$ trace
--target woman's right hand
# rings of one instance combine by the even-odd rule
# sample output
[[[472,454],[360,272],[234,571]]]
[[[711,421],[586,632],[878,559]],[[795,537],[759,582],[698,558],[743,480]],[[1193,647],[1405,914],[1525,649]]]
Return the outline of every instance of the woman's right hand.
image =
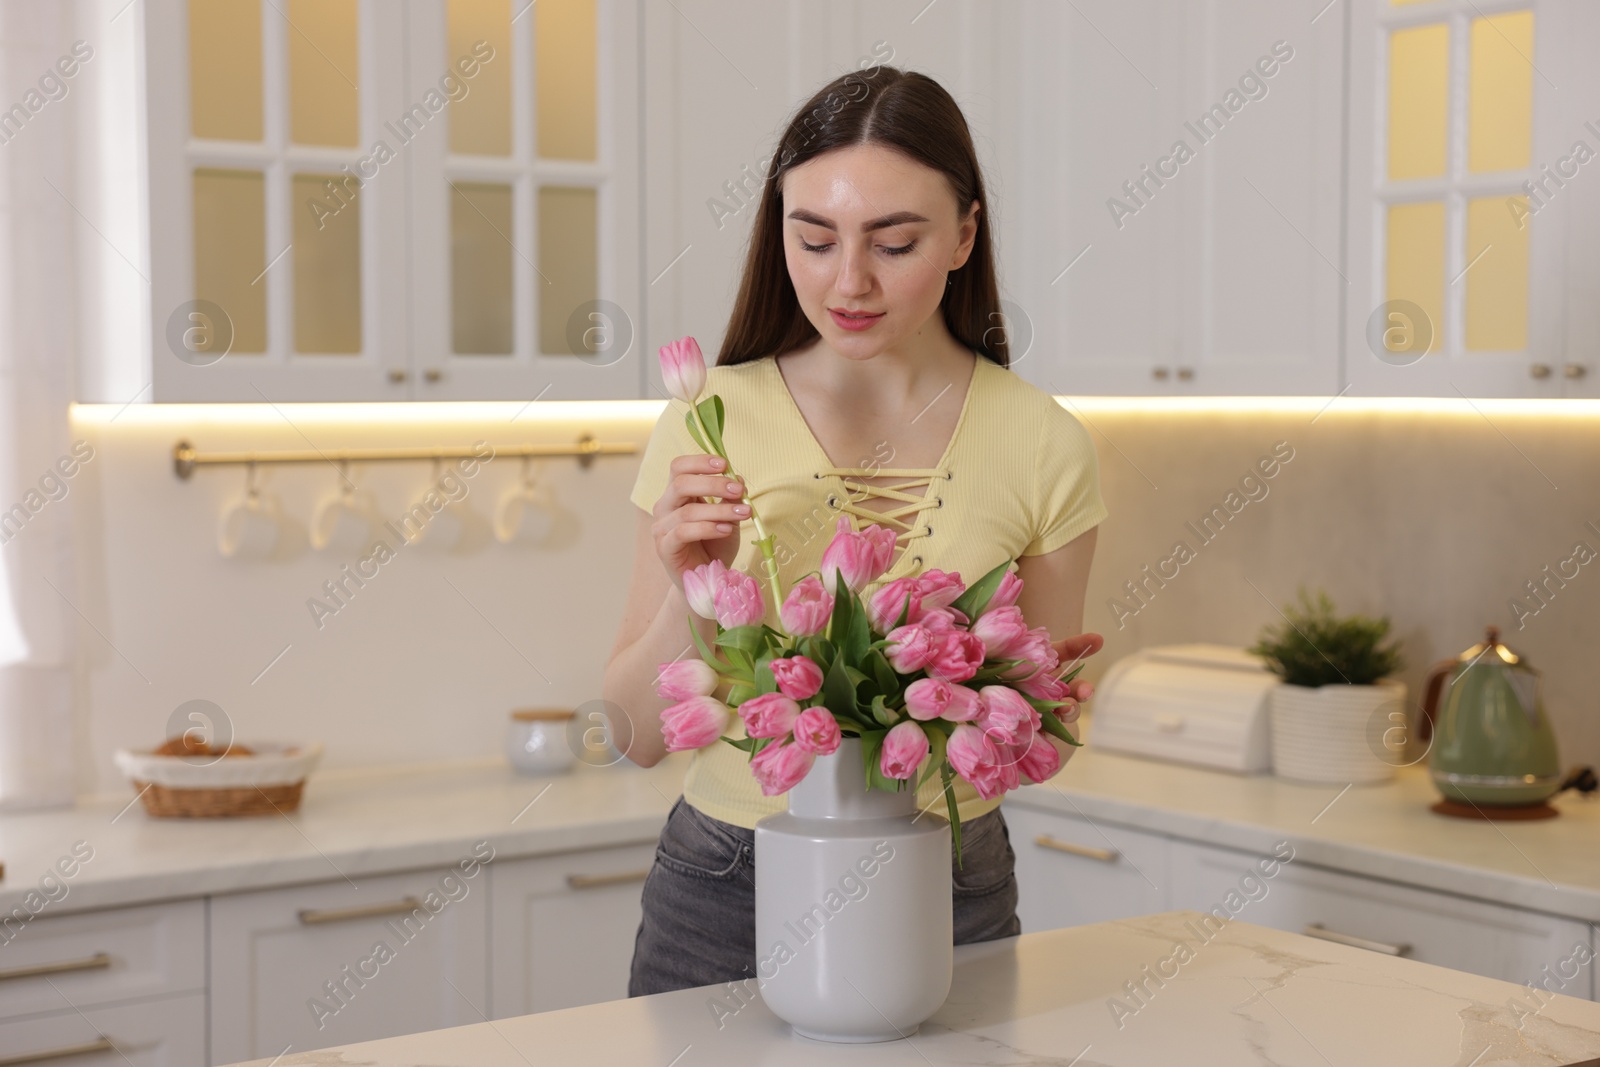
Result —
[[[741,523],[750,516],[750,508],[742,499],[744,486],[726,474],[726,460],[706,453],[675,456],[670,465],[671,480],[654,508],[655,521],[653,528],[657,552],[673,583],[682,591],[682,573],[717,559],[730,567],[740,548],[739,533]],[[707,503],[705,497],[715,497],[717,502]]]

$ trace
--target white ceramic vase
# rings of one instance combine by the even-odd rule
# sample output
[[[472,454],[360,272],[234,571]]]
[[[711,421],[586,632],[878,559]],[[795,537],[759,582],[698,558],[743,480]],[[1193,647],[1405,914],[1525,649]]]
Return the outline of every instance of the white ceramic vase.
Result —
[[[1283,778],[1316,783],[1374,783],[1390,779],[1403,760],[1399,749],[1391,749],[1391,739],[1404,737],[1406,684],[1395,679],[1382,679],[1371,685],[1330,684],[1314,688],[1285,684],[1273,689],[1269,698],[1273,772]]]
[[[948,822],[929,813],[919,818],[913,789],[896,792],[866,789],[860,739],[846,737],[833,755],[818,757],[808,775],[788,793],[788,811],[763,818],[755,828],[757,978],[763,1002],[802,1037],[835,1042],[874,1042],[908,1037],[946,1001],[952,978],[951,838]]]

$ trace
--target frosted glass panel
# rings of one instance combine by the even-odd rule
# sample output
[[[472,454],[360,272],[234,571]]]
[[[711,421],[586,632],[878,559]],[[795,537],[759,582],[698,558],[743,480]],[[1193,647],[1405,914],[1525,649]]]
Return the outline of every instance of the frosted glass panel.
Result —
[[[290,92],[290,137],[294,143],[310,145],[355,146],[359,143],[358,87],[360,83],[357,0],[288,0],[286,7]]]
[[[1433,341],[1428,351],[1439,350],[1445,330],[1443,307],[1444,288],[1445,218],[1444,204],[1436,202],[1392,205],[1388,210],[1386,273],[1387,300],[1404,300],[1420,306],[1431,322]]]
[[[452,102],[448,110],[450,129],[450,150],[455,153],[500,156],[509,156],[512,151],[512,109],[511,0],[450,0],[448,7],[449,61],[467,93]],[[467,70],[475,71],[470,78],[464,76]],[[520,0],[519,5],[535,0]]]
[[[358,353],[361,349],[361,306],[360,217],[361,201],[339,183],[347,180],[343,174],[293,174],[290,213],[293,220],[293,249],[286,262],[292,266],[294,285],[294,329],[296,353]]]
[[[537,155],[542,158],[595,161],[597,134],[597,17],[595,0],[539,0],[535,6],[535,65],[537,112]]]
[[[1466,349],[1480,351],[1521,351],[1527,348],[1528,305],[1528,225],[1518,226],[1518,219],[1527,220],[1527,197],[1508,198],[1518,202],[1514,215],[1505,197],[1496,196],[1470,200],[1467,206],[1466,262],[1473,264],[1466,275],[1465,337]]]
[[[246,141],[261,141],[263,134],[261,10],[259,0],[189,0],[189,60],[191,127],[194,137]]]
[[[231,353],[263,353],[266,349],[266,280],[260,276],[267,263],[265,252],[265,190],[263,174],[251,171],[198,169],[194,173],[194,297],[221,306],[232,323]],[[219,350],[200,334],[193,334],[193,349],[199,353]]]
[[[1528,168],[1531,157],[1533,70],[1533,12],[1519,11],[1472,21],[1470,40],[1468,120],[1468,169],[1474,173]]]
[[[510,354],[513,349],[513,304],[514,250],[510,242],[513,222],[512,186],[456,182],[452,184],[452,351],[459,354]]]
[[[1449,27],[1441,23],[1393,32],[1390,39],[1389,86],[1388,171],[1389,178],[1399,180],[1443,175],[1446,161],[1448,111]]]
[[[539,271],[543,276],[536,279],[538,298],[540,351],[546,354],[574,354],[574,345],[569,340],[569,324],[582,305],[598,298],[597,207],[596,190],[586,187],[541,186],[538,191]],[[600,345],[584,349],[583,354],[598,352]],[[576,332],[580,340],[585,334],[581,330]]]

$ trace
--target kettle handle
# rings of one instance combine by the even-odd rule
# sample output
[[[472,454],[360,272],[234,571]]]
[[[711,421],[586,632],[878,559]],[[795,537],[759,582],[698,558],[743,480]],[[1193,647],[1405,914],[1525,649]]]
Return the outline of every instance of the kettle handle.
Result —
[[[1428,741],[1431,737],[1445,683],[1449,677],[1451,669],[1459,662],[1457,658],[1453,657],[1439,661],[1429,669],[1424,685],[1424,697],[1422,703],[1423,715],[1418,725],[1419,741]]]

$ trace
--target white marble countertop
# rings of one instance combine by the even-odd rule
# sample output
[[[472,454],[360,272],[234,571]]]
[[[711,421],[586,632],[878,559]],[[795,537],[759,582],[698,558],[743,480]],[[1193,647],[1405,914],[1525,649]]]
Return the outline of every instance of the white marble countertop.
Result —
[[[656,840],[681,787],[690,756],[679,753],[646,770],[625,762],[605,769],[579,765],[567,773],[538,777],[518,775],[504,760],[412,767],[316,771],[307,781],[299,809],[293,813],[233,819],[155,818],[147,815],[131,787],[123,794],[83,798],[71,809],[0,814],[1,914],[17,906],[77,841],[85,842],[93,855],[63,882],[68,891],[46,907],[47,914],[223,893],[455,863],[477,840],[489,840],[500,859]]]
[[[1401,768],[1391,782],[1355,786],[1302,784],[1267,775],[1240,775],[1094,749],[1092,715],[1085,715],[1084,746],[1051,782],[1027,786],[1008,797],[1005,804],[1047,810],[1255,852],[1270,852],[1274,843],[1287,838],[1294,843],[1297,861],[1591,921],[1600,921],[1600,794],[1562,793],[1550,802],[1561,815],[1545,820],[1488,822],[1443,816],[1428,810],[1439,797],[1424,764]]]
[[[1522,986],[1233,920],[1205,939],[1189,925],[1203,918],[1197,911],[1175,911],[1133,919],[1041,932],[956,948],[953,988],[941,1010],[906,1039],[870,1045],[831,1045],[794,1036],[757,996],[724,1002],[738,1011],[713,1013],[707,1004],[730,996],[727,986],[709,986],[251,1061],[255,1067],[311,1065],[514,1067],[548,1063],[634,1064],[659,1067],[729,1064],[769,1067],[825,1061],[838,1067],[1051,1064],[1093,1067],[1148,1065],[1318,1067],[1346,1063],[1372,1067],[1567,1067],[1600,1065],[1600,1004],[1555,994],[1536,1002]],[[1148,992],[1134,999],[1127,984],[1140,982]]]
[[[231,820],[158,819],[147,816],[132,791],[83,799],[72,809],[0,814],[0,913],[11,911],[79,840],[94,851],[66,883],[68,894],[47,906],[50,913],[216,894],[454,863],[476,840],[487,839],[504,858],[655,840],[680,789],[690,756],[683,752],[647,770],[625,763],[539,778],[517,775],[499,758],[471,763],[316,772],[308,782],[300,809],[290,815]],[[1600,921],[1600,800],[1568,792],[1554,801],[1562,816],[1544,821],[1486,823],[1438,816],[1427,809],[1437,797],[1423,766],[1406,768],[1389,784],[1351,786],[1298,784],[1267,776],[1243,776],[1095,750],[1092,715],[1085,715],[1086,745],[1051,783],[1024,787],[1007,802],[1261,853],[1286,836],[1296,844],[1296,860],[1591,921]]]

